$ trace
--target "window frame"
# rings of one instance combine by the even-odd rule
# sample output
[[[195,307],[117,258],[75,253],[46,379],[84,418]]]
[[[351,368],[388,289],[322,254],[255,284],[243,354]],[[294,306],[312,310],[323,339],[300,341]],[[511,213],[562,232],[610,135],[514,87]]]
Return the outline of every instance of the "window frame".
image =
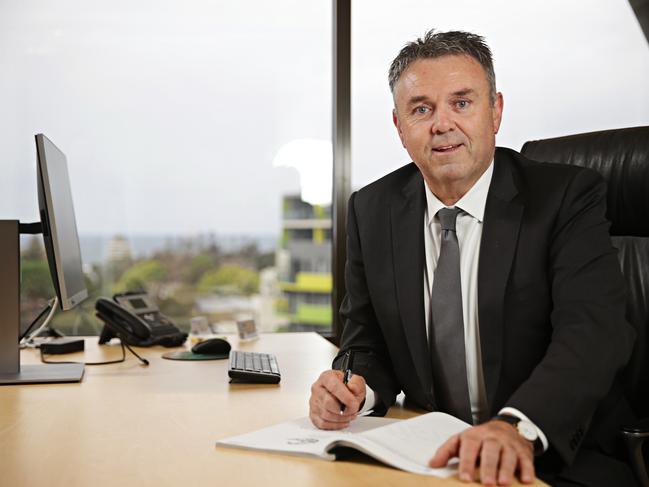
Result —
[[[332,40],[333,44],[332,115],[333,176],[332,247],[332,329],[330,334],[322,335],[336,345],[339,345],[343,327],[339,311],[346,292],[344,276],[346,257],[346,213],[347,203],[351,194],[351,0],[333,0],[333,31]]]

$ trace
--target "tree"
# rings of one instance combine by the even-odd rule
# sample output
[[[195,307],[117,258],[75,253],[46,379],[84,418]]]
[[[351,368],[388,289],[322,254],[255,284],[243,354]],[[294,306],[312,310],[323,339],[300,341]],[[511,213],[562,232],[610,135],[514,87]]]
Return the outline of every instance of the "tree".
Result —
[[[43,260],[25,260],[21,266],[21,293],[25,299],[48,299],[53,297],[55,293],[52,283],[49,267],[47,262]]]
[[[215,262],[213,256],[202,253],[192,258],[188,268],[185,273],[185,278],[186,282],[193,284],[197,283],[201,277],[208,271],[215,268]]]
[[[156,287],[166,278],[167,274],[165,266],[159,260],[147,260],[137,263],[126,270],[114,287],[116,292],[139,290],[151,290]],[[153,294],[157,294],[155,291]]]
[[[257,269],[261,270],[269,267],[273,267],[275,264],[275,251],[271,252],[261,253],[257,256],[256,263]]]
[[[26,260],[36,261],[39,260],[46,260],[46,255],[42,238],[39,236],[30,236],[28,245],[24,249],[21,253],[22,258]]]
[[[204,292],[236,292],[241,294],[248,295],[258,292],[259,286],[259,275],[256,271],[236,265],[224,265],[218,269],[204,273],[198,284],[199,291]]]

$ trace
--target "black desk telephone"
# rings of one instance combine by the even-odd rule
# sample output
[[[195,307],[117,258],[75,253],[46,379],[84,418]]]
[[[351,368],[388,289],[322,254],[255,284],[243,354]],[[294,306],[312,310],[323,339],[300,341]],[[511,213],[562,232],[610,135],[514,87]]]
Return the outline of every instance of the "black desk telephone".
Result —
[[[185,341],[188,335],[180,330],[164,315],[160,311],[151,298],[145,292],[129,292],[114,295],[112,300],[105,298],[99,298],[95,303],[96,315],[105,324],[99,339],[99,344],[107,343],[112,337],[118,337],[130,345],[146,347],[156,345],[161,345],[167,347],[181,346]]]

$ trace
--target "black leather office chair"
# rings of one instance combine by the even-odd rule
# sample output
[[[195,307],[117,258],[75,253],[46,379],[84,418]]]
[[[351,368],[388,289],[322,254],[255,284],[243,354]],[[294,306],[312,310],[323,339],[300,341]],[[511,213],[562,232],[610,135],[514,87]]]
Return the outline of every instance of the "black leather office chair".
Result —
[[[601,173],[608,185],[607,206],[607,216],[611,223],[610,231],[614,245],[619,251],[619,258],[627,285],[628,298],[627,307],[627,318],[637,330],[636,346],[629,364],[624,372],[625,387],[630,404],[638,418],[649,418],[649,227],[649,126],[594,132],[549,139],[526,142],[520,151],[527,157],[540,161],[570,164],[594,169]],[[649,480],[643,454],[643,445],[645,438],[649,437],[649,419],[637,423],[622,430],[630,455],[630,461],[641,485],[649,487]]]

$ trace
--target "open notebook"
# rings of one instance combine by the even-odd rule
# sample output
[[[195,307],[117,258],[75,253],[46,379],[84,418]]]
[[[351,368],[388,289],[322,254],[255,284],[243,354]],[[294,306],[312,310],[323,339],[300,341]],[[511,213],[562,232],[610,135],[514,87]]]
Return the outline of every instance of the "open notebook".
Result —
[[[370,417],[358,417],[345,430],[333,431],[320,430],[313,426],[309,418],[303,418],[283,423],[253,432],[216,441],[218,446],[252,449],[316,457],[327,460],[336,460],[335,454],[331,451],[338,447],[348,447],[364,453],[388,465],[413,473],[443,477],[447,477],[456,473],[456,465],[438,469],[430,468],[426,465],[437,449],[451,436],[471,426],[466,423],[445,413],[433,412],[405,420]]]

